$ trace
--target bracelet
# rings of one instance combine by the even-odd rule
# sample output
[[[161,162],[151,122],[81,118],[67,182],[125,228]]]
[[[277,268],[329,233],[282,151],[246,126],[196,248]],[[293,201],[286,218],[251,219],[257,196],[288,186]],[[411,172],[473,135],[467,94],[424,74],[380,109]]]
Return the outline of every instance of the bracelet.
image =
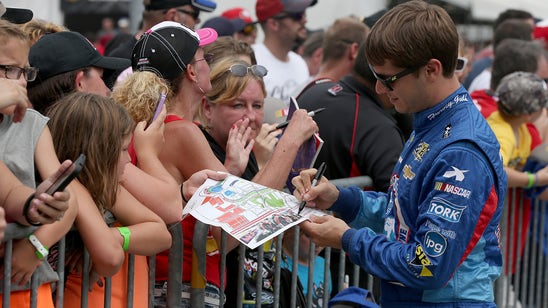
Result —
[[[183,182],[180,187],[180,193],[182,198],[185,203],[188,203],[188,201],[185,197],[183,191]]]
[[[29,216],[30,205],[32,201],[34,198],[34,193],[30,195],[26,201],[23,208],[23,215],[25,219],[30,225],[35,226],[41,226],[42,224],[43,223],[37,222],[32,222]]]
[[[130,238],[131,232],[128,227],[117,227],[118,230],[124,239],[124,241],[122,247],[124,252],[128,250],[130,241]]]
[[[36,249],[35,253],[40,261],[41,260],[42,260],[48,256],[49,252],[48,248],[43,245],[34,234],[30,234],[28,238],[30,242],[35,248]]]
[[[531,174],[530,172],[526,172],[526,173],[528,177],[528,183],[526,187],[528,189],[532,188],[534,185],[536,181],[535,175]]]

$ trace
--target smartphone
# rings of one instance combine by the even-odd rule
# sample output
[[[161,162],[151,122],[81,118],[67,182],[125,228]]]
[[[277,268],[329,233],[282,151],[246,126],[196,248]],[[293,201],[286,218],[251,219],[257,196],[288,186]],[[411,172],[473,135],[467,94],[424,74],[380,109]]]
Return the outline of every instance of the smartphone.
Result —
[[[80,156],[60,175],[55,181],[45,192],[50,195],[52,195],[58,191],[63,191],[70,182],[80,173],[83,168],[86,158],[85,154],[80,154]]]
[[[161,96],[158,102],[155,112],[151,121],[149,122],[151,123],[158,117],[161,112],[163,106],[166,98],[166,93],[162,92]]]

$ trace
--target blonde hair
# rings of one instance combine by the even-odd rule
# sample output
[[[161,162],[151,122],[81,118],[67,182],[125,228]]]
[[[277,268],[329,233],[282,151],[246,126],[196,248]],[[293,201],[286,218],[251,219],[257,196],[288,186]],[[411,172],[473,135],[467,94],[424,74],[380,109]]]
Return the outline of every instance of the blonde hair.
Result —
[[[135,122],[139,122],[144,121],[149,122],[152,118],[162,93],[165,93],[167,97],[165,103],[168,108],[170,105],[170,99],[173,95],[168,83],[163,79],[151,72],[145,71],[140,71],[132,74],[120,84],[114,87],[112,94],[112,98],[119,104],[124,106]]]
[[[66,27],[47,21],[40,19],[32,19],[32,20],[22,25],[21,28],[27,35],[30,41],[31,45],[32,45],[39,39],[43,36],[47,34],[68,31]]]

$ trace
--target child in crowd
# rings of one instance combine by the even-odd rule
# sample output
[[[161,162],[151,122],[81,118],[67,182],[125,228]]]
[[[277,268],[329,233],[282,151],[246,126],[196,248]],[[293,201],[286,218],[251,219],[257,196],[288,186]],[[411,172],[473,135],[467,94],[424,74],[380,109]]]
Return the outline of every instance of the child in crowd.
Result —
[[[502,78],[496,90],[495,95],[498,99],[498,111],[493,112],[486,120],[495,134],[500,145],[502,158],[505,171],[508,177],[508,187],[514,187],[531,188],[537,186],[543,186],[548,184],[548,166],[533,174],[522,170],[531,152],[532,137],[527,125],[540,117],[543,111],[548,105],[548,93],[545,81],[533,73],[521,72],[514,72]],[[514,221],[509,218],[508,224],[516,226],[512,235],[508,237],[506,245],[508,246],[505,268],[514,273],[518,261],[518,256],[522,255],[524,250],[531,212],[527,209],[530,205],[527,199],[519,206],[525,209],[510,209],[510,211],[524,211],[518,215],[514,215]],[[536,198],[544,200],[548,199],[548,193],[546,190]],[[510,243],[518,243],[518,233],[521,237],[522,246],[517,248],[517,244],[510,245]],[[510,189],[509,194],[509,200],[515,200],[515,194]],[[523,222],[517,222],[521,218]]]
[[[88,190],[97,205],[97,212],[104,216],[106,221],[110,214],[116,226],[108,229],[116,239],[118,247],[125,252],[144,256],[151,255],[170,247],[171,237],[163,221],[128,192],[119,181],[129,160],[129,155],[127,150],[135,124],[124,108],[110,99],[93,94],[75,93],[64,97],[49,109],[48,114],[51,118],[50,125],[58,157],[75,159],[81,152],[87,156],[86,164],[78,179]],[[98,251],[106,253],[112,248],[99,237],[85,237],[81,233],[93,232],[106,226],[105,221],[87,229],[78,226],[78,231],[82,235],[83,243],[92,256],[93,265],[90,270],[90,283],[88,297],[88,302],[91,307],[101,306],[104,302],[103,289],[94,284],[98,277],[95,273],[93,255]],[[148,272],[145,258],[136,259],[133,291],[137,298],[133,303],[133,307],[147,307]],[[82,278],[79,266],[69,266],[64,303],[65,307],[77,307],[81,301]],[[127,273],[125,266],[113,277],[111,307],[127,307]],[[80,257],[82,246],[70,241],[67,245],[68,259]],[[99,285],[103,285],[104,280],[100,279]]]
[[[521,171],[531,151],[531,137],[526,124],[533,122],[540,116],[544,108],[548,107],[548,92],[546,84],[542,79],[533,73],[515,72],[504,77],[495,92],[498,99],[498,110],[489,116],[487,120],[491,128],[494,132],[500,144],[503,161],[508,178],[508,187],[524,187],[543,186],[548,184],[548,166],[534,174]],[[540,199],[547,199],[548,195],[541,195]]]
[[[0,158],[22,183],[32,188],[36,187],[35,173],[44,180],[57,172],[61,164],[55,153],[50,132],[46,125],[49,119],[33,110],[27,110],[25,116],[20,123],[14,124],[21,119],[12,117],[17,107],[12,106],[0,109]],[[12,306],[16,307],[30,303],[30,285],[29,281],[33,273],[38,273],[38,301],[41,307],[53,307],[50,283],[59,279],[47,261],[48,248],[61,239],[68,231],[72,225],[78,209],[74,195],[70,200],[69,208],[56,223],[41,226],[26,238],[13,241],[11,279],[12,284],[10,297]],[[37,69],[29,66],[28,58],[29,48],[29,40],[25,33],[17,26],[5,21],[0,21],[0,68],[3,72],[0,77],[17,84],[16,89],[25,89],[28,81],[33,81],[37,75]],[[26,91],[16,90],[22,95],[26,95]],[[71,184],[68,189],[72,189]]]

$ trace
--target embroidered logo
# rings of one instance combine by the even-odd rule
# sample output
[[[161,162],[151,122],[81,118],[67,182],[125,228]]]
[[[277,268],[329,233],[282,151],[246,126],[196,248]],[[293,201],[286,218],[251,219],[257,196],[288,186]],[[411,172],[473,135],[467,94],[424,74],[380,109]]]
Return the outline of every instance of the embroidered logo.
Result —
[[[415,176],[415,174],[412,170],[412,167],[409,165],[405,165],[403,168],[403,177],[408,180],[412,180]]]
[[[413,153],[415,160],[420,161],[418,162],[422,161],[423,156],[429,151],[429,144],[425,142],[421,142],[414,150]]]
[[[444,178],[450,178],[455,177],[455,180],[461,182],[463,181],[465,177],[464,173],[468,172],[470,170],[461,170],[453,166],[450,167],[454,170],[450,171],[446,171],[443,175]]]
[[[329,94],[331,94],[333,96],[337,96],[338,93],[343,90],[342,86],[338,84],[336,84],[327,90]]]
[[[436,182],[435,185],[435,190],[446,192],[459,196],[466,198],[469,198],[471,194],[471,191],[454,185],[442,182]]]
[[[452,125],[451,124],[447,124],[449,125],[445,126],[444,131],[442,135],[442,138],[445,139],[449,137],[451,132]]]
[[[426,254],[433,257],[437,257],[441,255],[445,252],[447,245],[447,241],[440,233],[433,231],[428,231],[425,236],[424,243],[424,250]]]
[[[461,206],[453,204],[444,199],[438,197],[434,197],[429,206],[427,213],[441,218],[447,221],[455,223],[460,221],[460,219],[466,206]]]

